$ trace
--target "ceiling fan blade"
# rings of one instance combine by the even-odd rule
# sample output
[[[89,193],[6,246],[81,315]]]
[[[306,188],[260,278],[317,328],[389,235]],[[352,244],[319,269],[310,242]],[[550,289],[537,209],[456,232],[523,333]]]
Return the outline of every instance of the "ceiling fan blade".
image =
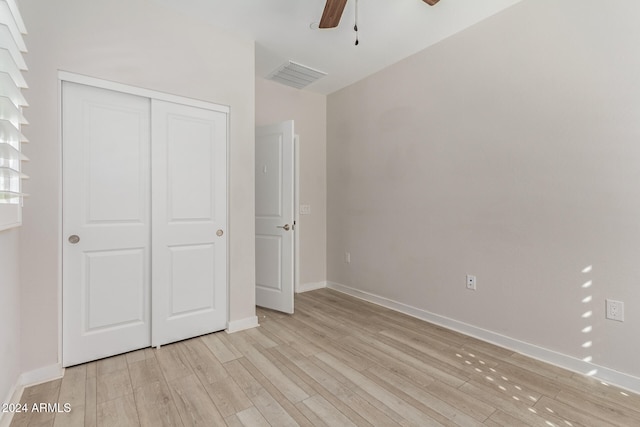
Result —
[[[319,26],[319,28],[332,28],[337,27],[339,23],[345,7],[347,0],[327,0]]]
[[[439,0],[423,0],[423,1],[431,6],[433,6],[437,3],[438,3]]]

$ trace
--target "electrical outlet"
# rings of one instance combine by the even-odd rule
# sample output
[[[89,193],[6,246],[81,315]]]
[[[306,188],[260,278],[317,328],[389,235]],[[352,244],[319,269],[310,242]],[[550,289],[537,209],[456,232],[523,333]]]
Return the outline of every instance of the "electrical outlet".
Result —
[[[344,262],[348,264],[350,264],[351,261],[350,252],[345,252]]]
[[[610,300],[612,299],[606,299],[606,318],[611,320],[620,321],[620,322],[624,321],[624,303],[620,301]]]
[[[467,275],[466,278],[466,288],[470,290],[476,290],[476,276],[472,275]]]

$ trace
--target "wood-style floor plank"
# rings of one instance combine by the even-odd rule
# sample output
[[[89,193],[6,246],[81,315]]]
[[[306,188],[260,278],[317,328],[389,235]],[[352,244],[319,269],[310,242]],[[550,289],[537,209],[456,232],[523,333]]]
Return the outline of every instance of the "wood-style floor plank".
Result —
[[[329,375],[331,379],[327,381],[325,376],[320,373],[313,374],[326,379],[321,381],[325,388],[329,383],[337,392],[332,392],[334,399],[338,399],[342,401],[350,408],[363,418],[373,425],[397,426],[405,421],[401,416],[384,405],[380,406],[377,400],[363,390],[357,388],[343,375],[337,370],[313,356],[310,360],[317,368]],[[343,386],[337,387],[333,381],[339,382]],[[326,389],[331,392],[331,388]],[[356,418],[351,419],[356,420]]]
[[[54,427],[82,427],[85,422],[86,383],[86,365],[81,365],[67,369],[61,383],[58,402],[65,402],[59,407],[63,412],[56,414],[55,418]],[[64,404],[69,404],[74,410],[70,412],[64,412]]]
[[[210,397],[221,414],[226,418],[253,406],[251,401],[233,379],[229,377],[225,380],[210,384],[205,384],[204,386]]]
[[[132,393],[97,405],[97,423],[98,427],[113,427],[136,426],[140,426],[141,425],[139,420],[134,397]]]
[[[232,361],[225,365],[230,374],[268,422],[273,425],[284,426],[294,426],[298,425],[293,418],[278,402],[251,374],[239,361]]]
[[[138,415],[141,426],[156,427],[182,427],[183,425],[170,391],[164,380],[140,386],[135,391],[135,401]]]
[[[125,366],[126,368],[104,374],[98,374],[97,381],[97,400],[98,404],[112,400],[121,397],[132,394],[133,390],[131,384],[130,376],[128,368]]]
[[[327,425],[332,426],[357,427],[354,423],[330,403],[322,397],[318,395],[315,395],[303,401],[303,403],[319,418]]]
[[[251,407],[238,413],[237,417],[240,422],[242,426],[249,427],[270,427],[271,425],[264,417],[255,407]]]
[[[327,353],[320,353],[316,357],[337,370],[349,380],[352,384],[377,400],[377,404],[386,406],[401,416],[407,421],[416,425],[429,426],[434,426],[441,425],[428,414],[422,412],[408,403],[401,397],[373,381],[357,370],[345,364]]]
[[[202,383],[211,383],[223,380],[229,375],[217,358],[213,355],[204,342],[198,339],[184,341],[180,343],[180,348],[185,358],[189,363],[191,367]]]
[[[92,364],[87,364],[87,376],[85,384],[85,390],[84,423],[85,427],[97,427],[97,379],[95,375],[95,368],[92,372],[94,376],[88,377],[90,372],[89,367]],[[72,411],[74,410],[72,406]]]
[[[164,376],[167,381],[170,381],[177,378],[182,378],[194,374],[194,372],[190,364],[180,349],[181,343],[175,343],[169,345],[163,346],[159,349],[157,349],[155,355]]]
[[[640,426],[640,396],[602,382],[591,377],[567,371],[459,333],[326,289],[296,295],[296,314],[290,315],[257,308],[261,327],[231,334],[220,332],[160,347],[144,349],[66,369],[64,378],[24,389],[21,402],[29,406],[44,403],[72,406],[70,411],[31,411],[15,414],[11,427],[202,426],[253,427],[258,426],[473,426],[508,427],[528,426],[561,427],[623,427]]]
[[[129,370],[132,386],[134,390],[142,386],[164,380],[163,374],[157,361],[154,357],[153,359],[145,359],[129,363]]]
[[[191,376],[172,380],[169,384],[173,398],[183,423],[185,427],[213,425],[224,425],[224,419],[216,407],[202,384],[195,375]]]

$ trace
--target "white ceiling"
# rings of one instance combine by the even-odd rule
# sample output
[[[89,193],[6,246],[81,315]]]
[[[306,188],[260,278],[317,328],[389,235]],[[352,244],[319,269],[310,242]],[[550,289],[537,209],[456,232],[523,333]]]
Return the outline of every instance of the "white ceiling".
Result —
[[[181,12],[256,41],[256,77],[266,77],[286,61],[290,60],[327,73],[327,76],[308,86],[305,90],[326,94],[336,91],[408,56],[426,48],[522,0],[442,0],[433,8],[420,0],[358,0],[358,24],[360,44],[355,46],[354,20],[356,0],[349,0],[338,29],[311,29],[312,24],[319,22],[326,0],[153,0]]]

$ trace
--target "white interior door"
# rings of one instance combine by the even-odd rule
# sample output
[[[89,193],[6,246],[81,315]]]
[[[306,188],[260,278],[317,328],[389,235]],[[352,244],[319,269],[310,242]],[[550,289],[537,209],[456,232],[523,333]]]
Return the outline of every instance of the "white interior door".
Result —
[[[227,117],[226,113],[166,102],[152,100],[152,168],[153,196],[152,219],[153,241],[152,245],[153,309],[152,346],[156,346],[170,342],[224,329],[227,321],[227,227],[226,175]]]
[[[292,314],[294,310],[294,250],[295,234],[294,219],[294,121],[287,121],[276,125],[259,127],[256,130],[255,171],[256,185],[256,304],[260,306]]]
[[[63,149],[63,366],[69,366],[132,350],[150,345],[150,164],[149,160],[150,140],[150,101],[146,98],[72,83],[64,82],[62,119]]]

